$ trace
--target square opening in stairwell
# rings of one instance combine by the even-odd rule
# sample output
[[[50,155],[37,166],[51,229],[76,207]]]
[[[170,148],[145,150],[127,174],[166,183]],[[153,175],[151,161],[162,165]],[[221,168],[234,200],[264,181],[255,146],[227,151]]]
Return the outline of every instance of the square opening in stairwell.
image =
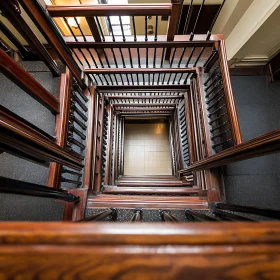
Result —
[[[153,119],[151,120],[126,120],[124,130],[124,175],[172,175],[171,149],[169,137],[169,123],[164,119]]]

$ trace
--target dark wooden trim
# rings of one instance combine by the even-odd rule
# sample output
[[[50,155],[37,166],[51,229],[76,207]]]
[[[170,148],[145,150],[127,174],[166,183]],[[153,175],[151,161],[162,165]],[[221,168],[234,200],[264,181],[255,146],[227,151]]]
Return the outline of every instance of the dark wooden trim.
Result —
[[[2,148],[5,150],[17,152],[19,154],[23,154],[27,158],[31,157],[39,161],[46,162],[57,162],[70,167],[74,169],[78,170],[82,169],[83,165],[80,160],[66,151],[48,138],[15,118],[0,110],[0,125],[1,129],[0,138]]]
[[[194,171],[205,170],[207,169],[221,166],[238,161],[256,157],[276,152],[280,150],[280,128],[271,132],[264,134],[260,136],[227,149],[217,154],[210,156],[209,158],[200,160],[194,163],[189,167],[185,169],[178,171],[183,175],[192,173]]]
[[[104,120],[104,96],[100,96],[102,97],[98,97],[97,104],[98,109],[97,114],[97,120],[98,122],[96,130],[96,137],[98,138],[96,141],[95,153],[95,157],[94,178],[94,183],[93,190],[96,194],[100,192],[101,187],[102,157],[103,138]]]
[[[172,108],[176,107],[176,104],[172,103],[149,103],[151,104],[145,103],[139,103],[141,104],[135,103],[115,103],[111,105],[115,108],[118,107],[133,107],[131,108],[140,107],[150,107],[148,106],[157,107],[162,107],[160,106],[167,107],[172,107]],[[123,99],[127,99],[125,98],[120,98]],[[156,99],[158,98],[153,98]],[[136,108],[135,110],[137,110]]]
[[[101,42],[101,38],[98,27],[96,21],[94,17],[86,17],[87,24],[88,24],[95,42]]]
[[[65,74],[61,74],[60,85],[60,113],[56,117],[56,126],[55,130],[56,140],[57,145],[64,149],[66,146],[68,127],[69,116],[70,106],[70,101],[72,82],[72,76],[71,72],[67,69]],[[50,164],[48,176],[48,186],[55,188],[60,188],[61,172],[61,164],[53,162]]]
[[[48,15],[42,16],[42,6],[40,10],[40,4],[35,1],[25,0],[20,0],[21,5],[22,5],[28,14],[33,20],[34,23],[37,27],[42,33],[46,39],[56,52],[59,57],[69,68],[75,78],[81,87],[84,87],[84,82],[81,77],[81,71],[79,67],[73,58],[70,51],[66,47],[65,43],[61,41],[63,41],[62,36],[60,39],[54,32],[51,27],[49,22],[47,20]]]
[[[174,96],[170,95],[160,96],[123,96],[120,95],[116,96],[107,96],[105,97],[111,100],[112,98],[113,100],[116,99],[183,99],[183,97],[181,96]],[[173,103],[159,103],[162,104],[175,104]],[[112,105],[120,105],[116,103],[115,103]],[[128,103],[129,105],[133,105],[132,103]],[[135,105],[141,105],[139,104],[135,103],[137,104]],[[125,104],[124,102],[123,104]],[[154,105],[156,105],[155,103]]]
[[[96,140],[94,136],[94,130],[96,130],[97,120],[95,117],[96,111],[96,95],[95,86],[91,86],[88,91],[88,89],[84,90],[89,100],[88,103],[88,117],[87,130],[86,147],[85,158],[84,175],[83,186],[86,188],[92,189],[93,187],[93,177],[94,177],[93,173],[95,161],[94,160],[94,155],[95,149],[94,149],[96,142],[95,143]]]
[[[112,154],[112,150],[113,126],[112,127],[113,121],[113,114],[112,105],[109,104],[106,109],[106,110],[108,113],[108,118],[107,137],[107,142],[106,161],[106,167],[104,180],[104,184],[107,185],[109,184],[112,170],[111,163]]]
[[[72,49],[75,48],[94,48],[98,49],[98,48],[102,49],[111,48],[176,48],[174,47],[179,48],[190,47],[188,48],[197,47],[213,47],[214,42],[212,41],[187,41],[189,40],[175,41],[170,42],[168,41],[151,41],[143,42],[139,41],[135,42],[134,41],[130,42],[131,41],[121,42],[123,41],[117,42],[97,42],[88,40],[84,42],[85,41],[67,41],[67,39],[66,38],[67,46]],[[183,35],[179,35],[177,36],[181,36]],[[182,39],[184,38],[183,36]],[[159,67],[158,70],[160,69]]]
[[[85,210],[87,202],[87,197],[88,189],[86,188],[79,188],[77,189],[68,189],[68,192],[76,196],[78,196],[80,197],[80,201],[79,202],[75,204],[66,202],[65,205],[63,219],[65,221],[77,221],[83,219],[85,214]]]
[[[49,198],[61,200],[73,203],[74,202],[75,203],[79,201],[79,196],[76,196],[72,194],[65,190],[55,190],[52,188],[47,187],[42,185],[30,183],[3,177],[0,177],[0,192],[23,195]]]
[[[94,16],[145,16],[152,15],[150,16],[159,15],[170,15],[171,11],[171,4],[139,4],[117,5],[100,4],[98,5],[90,5],[68,6],[47,6],[47,10],[52,17],[75,17],[79,16],[83,17]]]
[[[103,189],[102,193],[105,194],[120,194],[143,195],[147,194],[152,195],[181,195],[186,196],[192,194],[199,194],[201,190],[197,188],[172,187],[126,187],[108,186],[104,186]]]
[[[135,74],[139,74],[144,73],[142,74],[165,73],[194,73],[196,72],[196,68],[86,68],[88,69],[84,69],[84,73],[87,74]]]
[[[21,11],[16,9],[9,2],[11,1],[1,1],[0,4],[0,8],[2,13],[17,30],[23,37],[38,55],[45,63],[50,70],[54,76],[59,76],[59,70],[57,65],[49,53],[33,32],[26,21],[25,21],[21,15],[20,16]]]
[[[253,67],[239,67],[229,68],[230,77],[231,76],[258,76],[267,75],[267,66],[257,66]]]
[[[235,103],[234,96],[231,84],[228,65],[227,60],[226,49],[224,40],[221,40],[219,46],[219,56],[220,66],[223,82],[225,95],[225,99],[227,107],[228,114],[232,129],[232,133],[235,145],[242,143],[242,140],[240,128]]]
[[[143,108],[116,108],[114,105],[114,111],[120,111],[131,112],[135,112],[135,113],[139,111],[155,111],[159,112],[166,111],[173,111],[174,109],[174,107],[168,108],[149,108],[151,107]]]
[[[55,113],[59,113],[60,107],[59,101],[50,93],[38,82],[26,71],[15,62],[10,56],[0,49],[0,70],[4,75],[15,83],[27,93],[30,95],[53,112]]]
[[[185,107],[186,123],[187,133],[188,141],[189,159],[190,164],[192,164],[194,162],[196,155],[195,145],[196,145],[193,132],[194,126],[192,116],[192,109],[190,99],[190,92],[184,94]]]
[[[170,2],[172,3],[171,14],[169,18],[168,28],[167,33],[167,41],[173,41],[175,36],[177,33],[183,5],[184,0],[174,0]],[[167,48],[165,56],[166,61],[167,60],[170,58],[171,48]]]
[[[196,77],[197,98],[199,109],[201,131],[203,135],[204,143],[203,142],[205,152],[204,157],[212,155],[212,148],[211,143],[210,128],[208,124],[207,109],[206,105],[205,94],[202,79],[202,68],[198,68],[198,73]]]
[[[129,85],[125,85],[119,86],[121,85],[116,85],[114,86],[99,86],[97,87],[98,91],[102,92],[105,91],[111,92],[115,90],[122,90],[122,92],[128,91],[136,89],[145,91],[146,89],[149,90],[157,90],[155,91],[161,90],[179,91],[185,92],[188,88],[189,90],[189,85],[134,85],[136,86]]]

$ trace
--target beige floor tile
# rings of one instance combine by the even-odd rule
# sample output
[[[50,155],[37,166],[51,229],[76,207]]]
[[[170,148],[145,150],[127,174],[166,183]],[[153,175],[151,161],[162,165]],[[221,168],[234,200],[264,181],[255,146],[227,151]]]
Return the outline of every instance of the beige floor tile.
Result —
[[[156,124],[128,124],[125,126],[124,157],[124,175],[172,175],[171,162],[171,156],[169,142],[169,132],[168,125],[163,123]]]

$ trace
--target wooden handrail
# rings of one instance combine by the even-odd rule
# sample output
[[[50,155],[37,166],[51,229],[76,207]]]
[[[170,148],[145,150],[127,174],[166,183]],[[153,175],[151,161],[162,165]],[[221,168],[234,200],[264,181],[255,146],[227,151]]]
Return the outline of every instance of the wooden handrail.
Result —
[[[11,193],[16,194],[33,196],[50,198],[54,199],[63,200],[69,202],[79,202],[79,197],[72,194],[65,190],[57,190],[41,185],[30,183],[12,179],[1,177],[0,178],[0,191],[6,193]]]
[[[260,136],[227,149],[217,154],[211,156],[206,159],[203,159],[193,163],[192,165],[185,169],[180,170],[179,173],[183,175],[189,174],[195,171],[199,171],[221,166],[231,163],[251,158],[257,157],[271,153],[276,152],[280,150],[280,129],[278,129]]]
[[[70,167],[74,169],[78,170],[82,169],[83,165],[80,160],[66,151],[60,147],[55,143],[45,136],[30,127],[14,117],[8,114],[4,111],[0,110],[0,128],[1,126],[0,140],[2,149],[20,154],[27,158],[39,161],[40,162],[57,162]]]
[[[240,129],[237,113],[234,97],[230,79],[226,52],[225,41],[221,40],[219,44],[219,54],[220,66],[225,94],[225,99],[227,107],[228,114],[230,121],[232,129],[232,133],[235,146],[241,143],[242,143],[242,139]]]
[[[55,113],[59,113],[60,107],[59,101],[49,92],[38,82],[26,71],[13,60],[10,56],[0,49],[0,70],[4,75],[15,83],[27,93],[37,100],[42,104],[51,110]]]
[[[75,78],[81,87],[84,87],[84,82],[81,77],[81,71],[72,56],[70,51],[68,50],[62,37],[54,32],[50,24],[50,20],[48,20],[48,16],[45,12],[42,7],[37,0],[35,1],[23,0],[19,0],[19,1],[33,21],[37,27],[42,33],[46,39],[52,46],[57,53],[60,58],[69,68],[73,74]]]
[[[157,74],[166,73],[194,73],[196,72],[196,68],[116,68],[118,69],[112,68],[102,68],[98,69],[94,68],[88,68],[84,70],[85,75],[86,74],[142,74],[159,73]]]
[[[19,6],[17,0],[0,1],[0,8],[2,13],[18,31],[28,43],[32,48],[45,63],[50,70],[54,76],[59,76],[59,70],[57,65],[49,53],[31,29],[28,24],[21,15],[21,11]],[[15,2],[18,5],[14,5]]]
[[[171,4],[139,4],[117,5],[100,4],[98,5],[81,5],[77,6],[73,5],[63,6],[55,5],[57,6],[47,6],[47,10],[52,17],[74,17],[81,16],[79,17],[100,16],[147,16],[151,15],[152,16],[156,15],[163,16],[167,16],[171,14]]]

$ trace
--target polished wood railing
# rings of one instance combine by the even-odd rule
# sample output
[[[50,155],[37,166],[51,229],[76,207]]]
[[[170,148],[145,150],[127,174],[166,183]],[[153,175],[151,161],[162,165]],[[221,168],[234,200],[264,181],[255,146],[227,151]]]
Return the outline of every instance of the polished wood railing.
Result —
[[[75,203],[79,202],[80,198],[70,193],[66,190],[61,189],[57,190],[53,188],[47,187],[42,185],[34,184],[17,180],[6,178],[0,176],[0,183],[1,181],[0,191],[4,193],[16,194],[23,195],[41,197],[50,198]]]
[[[279,152],[280,146],[280,130],[278,129],[273,131],[252,139],[248,141],[242,143],[225,150],[224,151],[193,163],[193,164],[185,169],[179,171],[180,174],[189,174],[195,171],[203,170],[217,167],[221,166],[235,162],[247,159],[261,156],[272,153]]]
[[[19,266],[21,275],[29,279],[38,277],[42,279],[55,279],[67,275],[68,279],[80,278],[85,279],[99,278],[108,279],[134,278],[145,279],[181,279],[187,277],[193,279],[219,279],[228,278],[229,273],[231,279],[243,279],[245,274],[247,279],[257,279],[269,274],[269,279],[278,279],[280,263],[280,227],[279,222],[265,222],[255,223],[249,222],[235,223],[223,222],[215,223],[211,222],[182,224],[176,223],[141,224],[135,223],[124,224],[120,223],[25,223],[7,223],[3,222],[0,226],[2,261],[0,265],[3,277],[12,279],[17,276]],[[61,263],[61,258],[68,259]],[[165,269],[172,266],[172,270]],[[86,268],[81,262],[86,264]]]
[[[59,107],[59,101],[49,92],[38,82],[26,71],[13,60],[10,56],[0,49],[0,70],[4,75],[15,83],[27,93],[37,100],[42,104],[48,108],[55,113],[59,113],[60,108]]]

